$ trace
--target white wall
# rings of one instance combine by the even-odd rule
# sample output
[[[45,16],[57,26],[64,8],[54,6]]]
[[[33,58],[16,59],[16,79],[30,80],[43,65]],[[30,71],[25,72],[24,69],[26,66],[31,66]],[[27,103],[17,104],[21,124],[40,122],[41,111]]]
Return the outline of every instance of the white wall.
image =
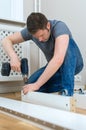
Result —
[[[23,21],[23,0],[0,0],[0,18],[12,20]]]
[[[11,0],[0,0],[0,18],[2,16],[8,18],[11,16]],[[5,11],[6,8],[6,13]]]
[[[34,0],[23,0],[23,18],[25,22],[27,18],[30,13],[34,11]]]
[[[86,84],[86,35],[85,37],[86,33],[86,28],[85,30],[86,22],[86,0],[52,0],[54,1],[46,0],[40,0],[41,2],[41,12],[45,14],[49,19],[55,19],[64,21],[68,25],[72,32],[73,36],[77,43],[82,53],[84,59],[84,63],[85,65],[83,71],[80,73],[81,77],[81,82],[78,83],[81,84]]]

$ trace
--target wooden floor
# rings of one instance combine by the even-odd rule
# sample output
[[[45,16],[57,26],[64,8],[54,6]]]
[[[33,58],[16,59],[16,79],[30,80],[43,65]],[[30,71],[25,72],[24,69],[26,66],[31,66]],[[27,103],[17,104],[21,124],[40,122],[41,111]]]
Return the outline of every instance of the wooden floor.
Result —
[[[86,109],[84,109],[76,108],[76,113],[78,113],[86,115]]]
[[[8,93],[2,93],[1,92],[0,97],[4,97],[17,100],[21,100],[21,92],[12,92]]]
[[[41,129],[36,127],[36,126],[29,124],[31,123],[27,123],[25,122],[10,116],[2,113],[0,113],[0,130],[41,130]]]

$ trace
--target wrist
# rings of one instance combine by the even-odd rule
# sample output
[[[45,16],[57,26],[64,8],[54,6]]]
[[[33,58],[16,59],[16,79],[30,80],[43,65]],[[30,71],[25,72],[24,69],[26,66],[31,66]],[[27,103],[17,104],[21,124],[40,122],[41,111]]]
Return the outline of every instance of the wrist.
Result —
[[[14,59],[18,58],[17,54],[14,52],[12,52],[10,56],[9,55],[10,59],[16,58]]]
[[[35,84],[36,84],[36,88],[37,90],[41,87],[38,81],[36,81]]]

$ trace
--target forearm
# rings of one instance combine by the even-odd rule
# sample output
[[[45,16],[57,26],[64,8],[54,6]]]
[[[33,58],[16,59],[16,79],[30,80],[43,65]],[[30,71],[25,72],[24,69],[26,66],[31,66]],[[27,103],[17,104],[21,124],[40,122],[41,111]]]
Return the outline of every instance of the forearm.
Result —
[[[39,78],[36,83],[37,84],[39,88],[49,80],[56,72],[62,64],[63,61],[61,60],[59,60],[56,62],[57,59],[55,59],[53,58],[49,63],[45,70]]]
[[[14,50],[13,48],[13,44],[12,43],[8,38],[4,38],[2,41],[2,45],[5,51],[10,58],[15,57],[17,57],[17,55]]]

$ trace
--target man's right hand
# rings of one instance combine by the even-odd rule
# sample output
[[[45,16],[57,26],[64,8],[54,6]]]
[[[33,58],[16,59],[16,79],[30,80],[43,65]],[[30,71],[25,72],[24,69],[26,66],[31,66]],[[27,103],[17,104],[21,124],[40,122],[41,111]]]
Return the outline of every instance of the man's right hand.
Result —
[[[21,66],[20,68],[21,64],[21,63],[19,59],[17,58],[19,57],[14,57],[10,59],[10,65],[12,70],[15,71],[16,71],[20,72],[21,70]]]
[[[2,45],[7,54],[10,58],[10,65],[12,70],[20,72],[21,70],[21,66],[20,68],[21,64],[21,63],[17,55],[14,50],[13,45],[16,44],[24,42],[24,40],[21,34],[21,32],[16,32],[4,38],[1,43],[2,43]]]

